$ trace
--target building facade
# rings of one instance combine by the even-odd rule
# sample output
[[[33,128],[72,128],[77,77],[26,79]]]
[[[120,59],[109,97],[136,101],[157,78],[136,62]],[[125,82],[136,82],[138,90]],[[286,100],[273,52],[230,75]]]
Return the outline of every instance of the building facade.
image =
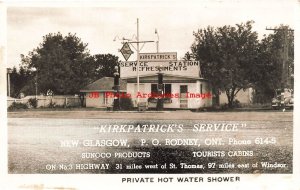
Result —
[[[120,76],[122,80],[126,81],[126,92],[131,98],[135,107],[137,107],[139,103],[147,104],[148,108],[155,108],[157,103],[157,99],[161,97],[164,99],[164,108],[177,109],[198,109],[212,106],[212,94],[211,87],[208,81],[200,77],[200,63],[197,61],[179,61],[157,62],[151,62],[141,61],[139,67],[136,62],[122,62],[120,65]],[[158,77],[159,73],[163,75],[162,96],[158,92]],[[138,77],[139,79],[139,91],[138,88]]]
[[[161,60],[149,61],[139,61],[139,63],[131,61],[121,62],[119,66],[120,70],[120,85],[119,98],[130,98],[134,107],[138,107],[142,104],[149,108],[156,108],[158,100],[163,98],[163,108],[168,109],[198,109],[212,107],[212,90],[209,81],[201,77],[200,66],[199,61],[171,60]],[[113,88],[114,84],[114,77],[104,77],[81,89],[80,92],[85,94],[85,101],[86,107],[90,107],[103,108],[112,106],[115,97],[111,96],[114,92]],[[157,55],[154,53],[143,56],[148,59],[155,56],[161,58],[161,54]],[[159,76],[162,76],[162,83],[159,85]],[[164,57],[172,57],[168,53]]]

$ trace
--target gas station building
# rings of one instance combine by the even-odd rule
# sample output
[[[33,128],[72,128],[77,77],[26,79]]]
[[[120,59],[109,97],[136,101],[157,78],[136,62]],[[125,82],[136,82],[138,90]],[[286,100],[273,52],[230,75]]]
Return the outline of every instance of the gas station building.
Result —
[[[137,107],[137,103],[144,103],[150,108],[155,108],[157,103],[158,75],[160,72],[163,76],[163,88],[164,108],[181,109],[198,109],[212,106],[212,95],[211,86],[207,80],[203,78],[201,78],[200,65],[199,61],[172,60],[164,61],[154,61],[148,60],[144,61],[140,61],[138,67],[137,62],[121,62],[120,67],[120,76],[123,81],[126,81],[126,92],[131,96],[134,106]],[[139,75],[139,93],[137,86],[137,75]]]
[[[125,96],[131,98],[134,108],[141,104],[146,105],[147,108],[156,108],[157,103],[159,98],[163,97],[163,108],[168,109],[198,109],[212,107],[212,90],[209,81],[201,77],[200,62],[196,61],[177,60],[177,53],[147,53],[143,54],[140,54],[139,66],[136,61],[126,61],[120,62],[119,68],[120,76],[120,89],[119,93]],[[85,101],[86,107],[94,107],[103,108],[112,106],[114,97],[106,96],[107,93],[117,93],[113,90],[114,80],[112,77],[104,77],[83,88],[80,91],[85,94]],[[159,90],[158,79],[158,75],[162,76],[162,80],[163,85],[159,87],[163,90]]]

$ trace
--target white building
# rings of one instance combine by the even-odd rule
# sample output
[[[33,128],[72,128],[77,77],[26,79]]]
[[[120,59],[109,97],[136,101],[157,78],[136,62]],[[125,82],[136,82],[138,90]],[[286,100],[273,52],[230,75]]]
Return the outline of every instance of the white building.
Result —
[[[85,103],[86,107],[90,107],[101,108],[111,107],[113,103],[113,99],[114,99],[111,95],[114,91],[112,87],[113,87],[114,83],[114,78],[112,77],[104,77],[88,85],[79,91],[85,94]],[[126,84],[124,81],[120,81],[120,92],[124,93],[125,91],[126,93]]]
[[[205,107],[212,107],[212,94],[211,87],[207,80],[200,77],[200,63],[197,61],[175,61],[153,62],[141,61],[137,68],[137,62],[122,62],[120,65],[120,75],[121,79],[127,82],[126,91],[131,97],[134,105],[136,107],[138,102],[147,104],[149,108],[156,108],[157,96],[158,73],[161,72],[163,75],[163,84],[164,82],[163,93],[165,98],[164,103],[164,108],[185,109],[197,109]],[[137,75],[139,75],[139,93],[137,86]],[[139,72],[136,70],[139,69]]]

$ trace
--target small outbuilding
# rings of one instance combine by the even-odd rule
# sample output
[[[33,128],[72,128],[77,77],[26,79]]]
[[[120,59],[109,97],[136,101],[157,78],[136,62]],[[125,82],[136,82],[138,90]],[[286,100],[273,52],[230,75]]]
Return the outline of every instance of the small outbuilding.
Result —
[[[114,97],[110,94],[114,93],[114,88],[113,90],[114,82],[114,78],[112,77],[104,77],[86,86],[82,89],[79,92],[84,93],[86,106],[87,107],[103,108],[110,107],[112,106]],[[120,93],[126,93],[126,82],[122,80],[120,80]]]

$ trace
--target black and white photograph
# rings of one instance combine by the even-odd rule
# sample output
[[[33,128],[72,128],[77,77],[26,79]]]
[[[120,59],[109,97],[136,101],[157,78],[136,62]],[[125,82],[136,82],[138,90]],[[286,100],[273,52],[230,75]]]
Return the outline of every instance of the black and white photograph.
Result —
[[[298,73],[299,52],[297,37],[299,2],[294,0],[258,1],[235,0],[167,1],[144,0],[140,2],[127,0],[123,1],[56,1],[52,2],[30,1],[0,1],[0,19],[1,107],[1,177],[1,189],[43,190],[48,189],[100,189],[105,186],[113,188],[134,189],[172,188],[237,189],[299,189],[299,136],[297,112]]]

